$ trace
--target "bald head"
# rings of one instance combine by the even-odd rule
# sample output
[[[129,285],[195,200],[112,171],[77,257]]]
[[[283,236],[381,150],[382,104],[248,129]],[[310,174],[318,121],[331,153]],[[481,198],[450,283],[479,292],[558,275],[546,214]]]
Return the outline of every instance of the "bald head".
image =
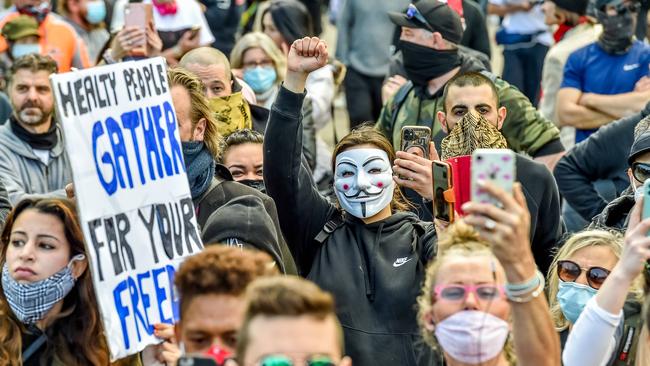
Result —
[[[232,94],[232,80],[229,59],[220,51],[211,47],[201,47],[192,50],[185,54],[179,62],[179,66],[191,72],[199,77],[205,86],[205,95],[209,98],[227,96]]]

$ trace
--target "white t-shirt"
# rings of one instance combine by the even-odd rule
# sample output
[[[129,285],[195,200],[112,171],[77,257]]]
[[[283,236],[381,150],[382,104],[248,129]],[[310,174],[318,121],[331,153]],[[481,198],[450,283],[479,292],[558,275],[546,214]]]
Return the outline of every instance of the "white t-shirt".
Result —
[[[553,42],[552,35],[548,32],[548,28],[544,21],[544,14],[541,5],[535,5],[532,9],[526,12],[522,11],[508,14],[504,17],[502,25],[508,32],[520,34],[533,34],[544,30],[545,32],[537,36],[537,41],[545,45],[550,46]],[[520,4],[524,2],[524,0],[489,0],[490,3],[495,5],[502,6],[510,4]]]
[[[177,4],[177,12],[172,15],[160,15],[154,6],[153,13],[154,21],[156,30],[164,32],[169,31],[178,31],[191,28],[194,26],[200,26],[199,37],[199,45],[209,45],[213,43],[215,39],[198,2],[194,0],[175,0]],[[114,6],[113,16],[111,24],[111,32],[117,32],[122,29],[124,25],[124,10],[129,0],[117,0]],[[143,3],[152,3],[152,0],[143,0]]]

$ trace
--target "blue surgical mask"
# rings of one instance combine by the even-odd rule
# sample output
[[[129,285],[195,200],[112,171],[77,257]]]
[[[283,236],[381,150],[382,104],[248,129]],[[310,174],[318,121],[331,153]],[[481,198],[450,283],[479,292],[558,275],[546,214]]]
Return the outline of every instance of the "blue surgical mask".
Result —
[[[255,93],[260,94],[265,92],[269,90],[274,84],[277,78],[276,72],[274,68],[270,66],[260,66],[244,70],[243,80],[252,88]]]
[[[95,1],[91,1],[87,2],[87,11],[85,17],[87,21],[91,24],[98,24],[105,20],[106,14],[106,6],[104,0],[97,0]]]
[[[31,54],[40,54],[40,44],[14,44],[11,48],[11,55],[14,60],[26,55]]]
[[[561,310],[566,319],[574,325],[586,304],[592,297],[596,295],[597,290],[587,285],[579,284],[575,282],[567,282],[560,280],[559,285],[559,290],[557,294],[557,299],[560,305]]]

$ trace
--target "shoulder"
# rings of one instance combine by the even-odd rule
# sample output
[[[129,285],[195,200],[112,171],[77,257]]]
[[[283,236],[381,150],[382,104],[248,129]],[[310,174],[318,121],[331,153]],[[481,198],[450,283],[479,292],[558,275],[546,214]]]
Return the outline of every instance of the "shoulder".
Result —
[[[516,164],[517,172],[517,178],[523,180],[521,181],[527,180],[531,182],[540,182],[547,183],[554,180],[553,176],[546,166],[531,159],[521,154],[517,154]]]

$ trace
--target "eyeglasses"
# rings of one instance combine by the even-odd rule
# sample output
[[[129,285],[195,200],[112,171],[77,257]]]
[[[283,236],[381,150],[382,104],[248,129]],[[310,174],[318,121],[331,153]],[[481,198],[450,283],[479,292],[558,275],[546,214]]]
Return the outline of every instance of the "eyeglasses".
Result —
[[[243,63],[243,67],[244,69],[248,69],[258,67],[271,67],[274,65],[272,60],[263,60],[261,61],[255,61],[247,62]]]
[[[632,164],[632,174],[633,176],[638,182],[643,183],[648,179],[650,179],[650,164],[640,162],[636,162]]]
[[[430,23],[427,21],[414,4],[409,4],[408,9],[407,7],[406,15],[408,19],[414,19],[414,18],[421,23],[427,29],[432,32],[434,32],[434,30]]]
[[[575,282],[584,269],[586,273],[587,282],[589,286],[595,289],[599,289],[602,285],[610,273],[610,271],[601,267],[591,267],[587,269],[582,268],[575,262],[567,260],[558,261],[557,273],[560,279],[565,282]]]
[[[285,355],[269,355],[271,356],[266,356],[261,359],[259,366],[298,366],[291,358]],[[304,366],[335,366],[335,364],[331,358],[327,356],[319,355],[311,356],[305,361]]]
[[[435,286],[434,291],[437,297],[449,301],[459,302],[465,300],[469,293],[473,293],[479,300],[490,301],[497,299],[497,298],[505,296],[505,292],[503,286],[489,285],[455,285],[439,285]]]

